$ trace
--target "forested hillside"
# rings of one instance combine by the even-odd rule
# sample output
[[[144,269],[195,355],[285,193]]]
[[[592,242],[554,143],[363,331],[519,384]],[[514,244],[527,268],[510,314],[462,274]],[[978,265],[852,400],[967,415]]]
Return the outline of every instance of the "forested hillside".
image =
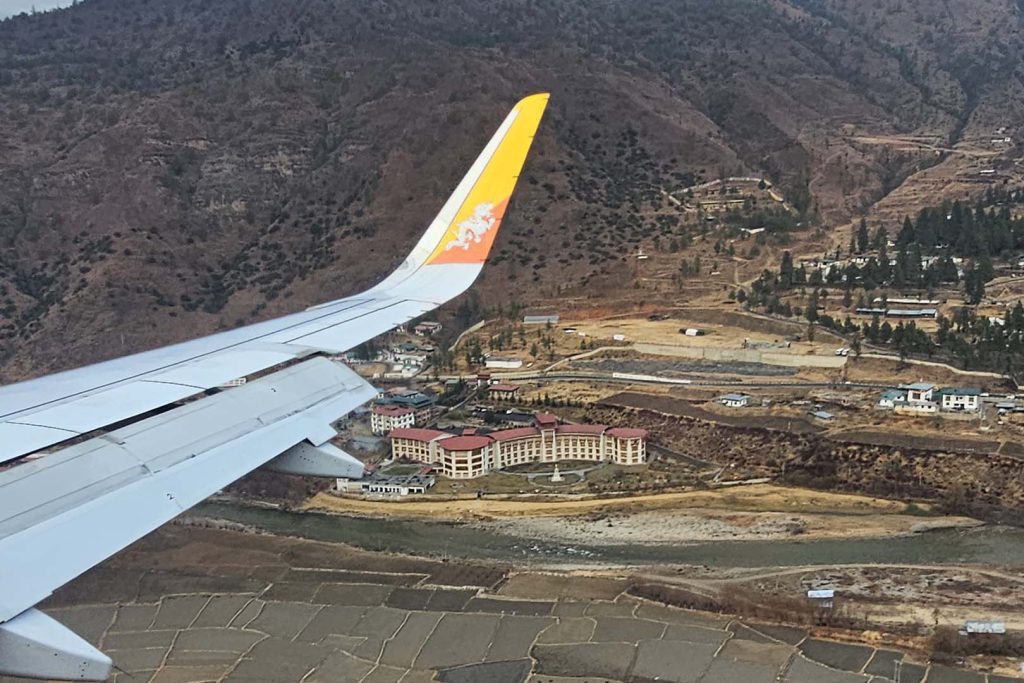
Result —
[[[864,4],[858,0],[475,0],[360,2],[352,0],[86,0],[66,10],[0,21],[0,379],[7,381],[157,345],[307,306],[370,284],[401,259],[511,105],[529,91],[551,90],[551,107],[478,293],[462,304],[466,317],[483,305],[620,283],[626,254],[655,238],[685,246],[696,227],[681,217],[667,195],[699,182],[731,175],[766,176],[790,201],[804,226],[828,227],[858,217],[913,174],[942,163],[946,152],[873,146],[854,133],[938,136],[949,146],[1000,126],[1015,134],[1022,122],[1020,12],[1012,0],[889,0]]]

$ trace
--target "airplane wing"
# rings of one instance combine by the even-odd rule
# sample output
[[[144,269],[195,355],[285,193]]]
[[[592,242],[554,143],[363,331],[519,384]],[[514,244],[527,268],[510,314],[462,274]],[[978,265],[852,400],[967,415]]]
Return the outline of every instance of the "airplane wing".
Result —
[[[361,294],[325,303],[302,312],[167,347],[0,388],[0,674],[59,679],[105,680],[111,671],[110,659],[34,607],[54,590],[247,473],[262,466],[284,472],[320,476],[360,476],[363,465],[328,442],[335,434],[331,424],[374,396],[374,389],[347,367],[328,358],[432,310],[466,290],[478,276],[491,247],[548,100],[547,93],[523,98],[511,111],[403,263],[381,283]]]

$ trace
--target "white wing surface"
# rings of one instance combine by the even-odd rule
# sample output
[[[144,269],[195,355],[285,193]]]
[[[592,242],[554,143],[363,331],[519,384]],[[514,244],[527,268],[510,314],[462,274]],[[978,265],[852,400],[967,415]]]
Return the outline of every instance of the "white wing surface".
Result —
[[[374,396],[373,389],[348,368],[325,357],[348,349],[432,310],[466,290],[478,275],[491,247],[548,100],[546,93],[522,99],[511,111],[405,261],[379,285],[359,295],[326,303],[299,313],[159,349],[0,388],[0,673],[41,678],[103,680],[110,674],[111,660],[33,607],[59,587],[248,472],[265,465],[283,472],[325,476],[360,476],[363,466],[328,442],[335,434],[331,424]],[[251,381],[223,391],[210,391],[243,377]]]

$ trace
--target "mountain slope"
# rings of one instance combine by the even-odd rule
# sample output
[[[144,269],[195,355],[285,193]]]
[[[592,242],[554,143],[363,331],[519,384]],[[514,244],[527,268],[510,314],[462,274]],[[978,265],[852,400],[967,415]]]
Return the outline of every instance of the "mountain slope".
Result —
[[[544,296],[621,279],[626,255],[657,235],[685,240],[698,229],[664,195],[697,182],[735,174],[766,175],[812,220],[831,224],[858,215],[907,177],[940,163],[931,153],[865,145],[847,132],[939,136],[950,143],[986,133],[995,121],[1012,129],[1021,124],[1019,11],[1010,0],[904,0],[873,4],[835,0],[654,0],[644,3],[573,0],[452,0],[444,3],[238,0],[88,0],[70,9],[0,22],[0,380],[11,380],[169,342],[309,305],[369,285],[401,259],[512,102],[529,91],[551,90],[552,106],[478,293],[484,302]]]

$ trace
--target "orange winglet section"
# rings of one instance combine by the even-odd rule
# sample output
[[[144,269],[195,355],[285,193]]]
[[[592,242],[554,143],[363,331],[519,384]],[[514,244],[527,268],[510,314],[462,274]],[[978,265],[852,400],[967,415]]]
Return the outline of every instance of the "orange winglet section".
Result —
[[[463,203],[443,238],[427,260],[426,264],[463,263],[484,263],[490,250],[548,101],[550,94],[542,93],[523,98],[515,107],[516,118]]]

